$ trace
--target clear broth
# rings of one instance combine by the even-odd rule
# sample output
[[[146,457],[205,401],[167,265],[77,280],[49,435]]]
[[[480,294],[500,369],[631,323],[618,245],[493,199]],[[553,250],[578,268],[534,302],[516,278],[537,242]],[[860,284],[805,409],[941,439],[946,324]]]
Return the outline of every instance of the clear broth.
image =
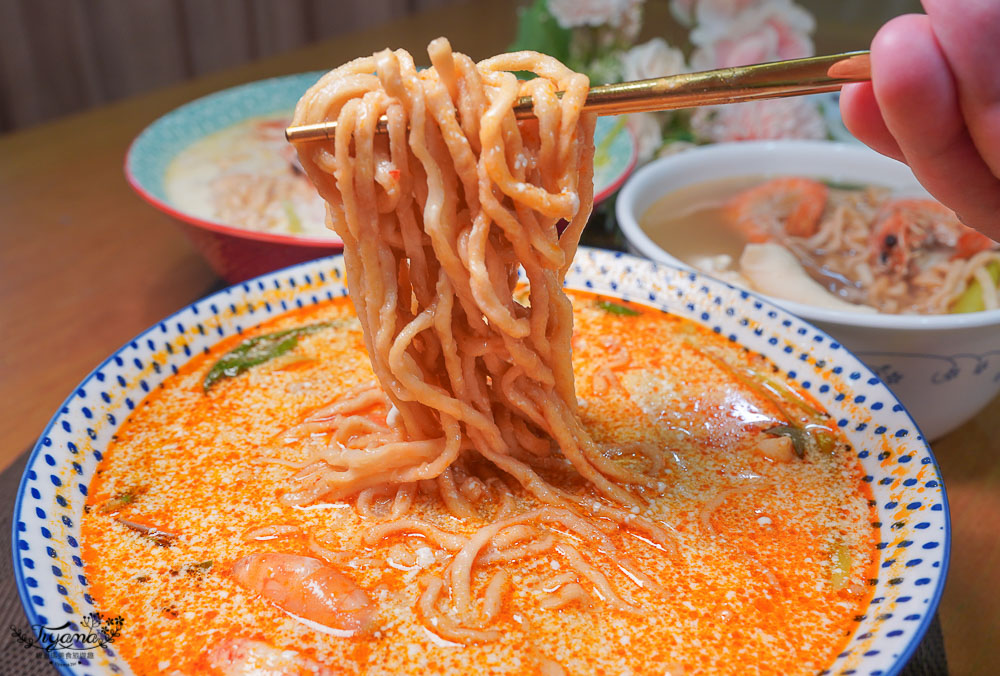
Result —
[[[728,255],[737,260],[747,242],[746,238],[728,224],[724,217],[723,208],[727,201],[737,194],[763,182],[771,177],[761,175],[744,175],[700,182],[685,186],[671,192],[657,200],[640,218],[640,225],[646,234],[659,246],[686,264],[694,266],[700,258]]]

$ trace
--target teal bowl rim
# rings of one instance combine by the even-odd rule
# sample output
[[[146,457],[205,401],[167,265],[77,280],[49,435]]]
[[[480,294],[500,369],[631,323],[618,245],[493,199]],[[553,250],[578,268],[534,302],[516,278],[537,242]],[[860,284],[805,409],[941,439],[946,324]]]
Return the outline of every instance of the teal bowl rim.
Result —
[[[196,216],[180,209],[154,193],[152,188],[142,181],[133,169],[135,159],[165,126],[174,123],[179,119],[221,99],[236,97],[245,92],[263,86],[279,84],[284,81],[301,80],[314,76],[317,81],[325,71],[311,71],[257,80],[213,92],[184,104],[159,117],[142,130],[130,144],[124,159],[124,172],[127,182],[138,195],[157,209],[186,224],[232,237],[307,248],[320,248],[328,251],[344,246],[339,238],[282,234],[256,231]],[[257,115],[265,115],[288,109],[281,107],[270,111],[262,110]]]
[[[185,116],[199,113],[201,109],[221,99],[236,98],[250,90],[297,80],[318,80],[325,71],[308,71],[253,81],[216,91],[188,102],[161,116],[145,127],[132,141],[125,155],[123,169],[127,182],[140,197],[157,209],[177,220],[189,225],[221,234],[244,239],[309,248],[336,249],[344,246],[340,238],[322,237],[264,232],[252,230],[197,216],[180,209],[159,195],[148,183],[143,181],[134,169],[135,158],[144,152],[149,152],[147,147],[166,126],[173,124]],[[619,189],[633,172],[638,162],[638,143],[632,130],[626,124],[621,131],[627,140],[629,151],[629,158],[619,174],[607,185],[594,190],[594,206],[606,199]],[[257,115],[265,115],[287,109],[283,107],[256,112]]]

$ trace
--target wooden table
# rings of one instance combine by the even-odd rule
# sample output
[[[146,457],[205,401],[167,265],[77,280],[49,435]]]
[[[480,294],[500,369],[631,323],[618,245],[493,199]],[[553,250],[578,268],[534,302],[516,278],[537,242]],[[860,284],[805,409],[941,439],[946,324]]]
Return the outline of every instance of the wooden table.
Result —
[[[134,195],[123,178],[122,163],[129,142],[144,126],[176,106],[214,90],[261,78],[329,67],[389,45],[420,53],[434,36],[447,35],[456,49],[478,58],[504,50],[514,33],[513,1],[483,1],[413,16],[381,27],[269,59],[5,137],[0,138],[0,398],[5,411],[0,433],[0,468],[6,466],[32,443],[63,399],[88,372],[115,349],[154,322],[222,285],[169,220]],[[945,477],[952,509],[953,551],[949,580],[940,609],[950,664],[954,674],[992,674],[1000,670],[1000,402],[995,401],[975,419],[933,445]],[[818,40],[821,51],[844,49],[865,44],[851,28],[840,27],[832,39]],[[670,25],[664,2],[648,5],[647,33]]]

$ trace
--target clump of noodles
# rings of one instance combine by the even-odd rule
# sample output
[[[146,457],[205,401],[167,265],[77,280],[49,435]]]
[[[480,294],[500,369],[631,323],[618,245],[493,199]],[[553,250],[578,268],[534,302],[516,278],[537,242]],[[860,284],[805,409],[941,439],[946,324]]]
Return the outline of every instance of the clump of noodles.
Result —
[[[347,282],[378,383],[361,384],[284,432],[283,441],[305,447],[312,459],[300,465],[283,500],[294,505],[353,496],[360,516],[384,520],[367,535],[368,545],[403,535],[419,534],[447,563],[442,575],[426,579],[416,610],[439,635],[462,642],[493,640],[498,632],[490,628],[511,580],[501,568],[476,582],[476,570],[544,555],[561,558],[572,572],[549,582],[547,608],[593,602],[583,582],[607,605],[624,612],[638,612],[638,606],[621,595],[600,569],[615,563],[637,587],[655,591],[659,586],[618,552],[607,533],[626,527],[659,551],[670,552],[675,544],[664,526],[641,514],[638,492],[652,480],[605,454],[590,438],[578,416],[571,358],[572,307],[561,286],[592,208],[593,116],[581,113],[589,82],[550,57],[528,52],[501,55],[476,64],[439,38],[427,49],[433,67],[419,72],[407,52],[387,50],[342,66],[323,77],[299,102],[293,124],[337,121],[335,141],[298,147],[303,167],[327,203],[330,223],[344,241]],[[452,533],[408,513],[418,492],[434,494],[446,510],[468,522],[486,521],[471,534]],[[546,470],[575,471],[586,489],[569,490],[544,480]],[[517,122],[512,109],[524,95],[532,99],[534,120]],[[519,505],[504,477],[517,481],[534,504]],[[514,297],[521,268],[529,284],[524,304]],[[530,71],[538,77],[520,82],[511,71]],[[317,543],[315,551],[332,561],[336,556]],[[387,118],[387,134],[376,131],[381,116]]]
[[[619,482],[638,479],[606,459],[587,436],[577,416],[571,357],[572,308],[561,287],[592,205],[593,115],[581,113],[589,81],[548,56],[527,52],[501,55],[476,64],[439,38],[427,49],[433,67],[419,72],[408,52],[386,50],[351,62],[325,75],[297,104],[293,124],[337,121],[333,144],[304,144],[298,147],[303,168],[328,204],[330,223],[343,240],[348,287],[359,316],[376,377],[391,405],[390,425],[363,444],[346,444],[348,433],[324,449],[323,466],[308,470],[290,500],[336,499],[385,483],[399,484],[442,477],[465,450],[473,450],[513,476],[543,503],[564,502],[524,461],[532,455],[549,455],[551,442],[602,495],[618,503],[636,504]],[[521,96],[531,96],[536,121],[518,124],[512,111]],[[521,265],[530,288],[527,306],[513,299]],[[511,71],[531,71],[536,78],[520,82]],[[383,114],[388,120],[388,133],[377,133],[376,125]],[[569,224],[560,238],[556,227],[560,220]]]
[[[988,269],[1000,264],[1000,253],[995,244],[960,223],[955,213],[929,200],[893,199],[887,189],[870,187],[866,189],[831,189],[815,234],[800,236],[786,233],[782,227],[772,231],[776,243],[794,255],[801,267],[789,258],[786,264],[770,251],[766,261],[761,261],[763,249],[748,246],[744,254],[748,260],[740,262],[740,272],[755,290],[821,307],[890,313],[948,314],[974,280],[980,285],[983,310],[1000,308],[1000,288]],[[809,292],[797,278],[808,274],[824,286],[818,294]],[[909,202],[916,205],[895,214],[891,207]],[[781,285],[796,287],[792,292],[780,290]],[[843,301],[861,305],[845,309]]]
[[[334,141],[298,146],[303,167],[328,205],[329,222],[343,240],[346,278],[378,383],[362,383],[285,432],[282,441],[306,448],[311,459],[300,465],[283,500],[293,505],[354,496],[359,515],[378,521],[365,538],[368,546],[401,536],[418,535],[439,553],[430,558],[447,562],[442,575],[426,578],[416,610],[438,635],[461,643],[496,639],[493,623],[510,582],[502,565],[542,555],[561,558],[570,570],[546,586],[546,608],[591,604],[590,584],[595,597],[621,612],[639,612],[638,606],[621,595],[601,569],[616,568],[642,590],[662,589],[618,551],[607,533],[626,528],[661,553],[675,550],[666,526],[642,514],[638,494],[653,480],[613,458],[590,439],[579,417],[571,359],[572,307],[561,287],[593,204],[593,115],[581,113],[589,82],[550,57],[530,52],[507,54],[475,63],[439,38],[428,47],[432,67],[418,72],[408,52],[387,50],[349,63],[325,75],[297,104],[294,125],[337,121]],[[452,533],[408,513],[418,493],[431,493],[448,512],[468,523],[486,522],[470,534]],[[512,109],[521,97],[530,96],[535,119],[517,122]],[[576,489],[551,484],[543,475],[576,471]],[[532,504],[519,504],[507,482],[510,477],[521,486]],[[526,303],[514,298],[521,268],[528,282]],[[317,543],[314,551],[332,562],[337,556]],[[511,71],[530,71],[538,77],[520,82]],[[381,116],[387,118],[387,134],[376,131]]]
[[[831,191],[829,204],[817,232],[809,238],[788,237],[789,243],[801,259],[810,260],[828,275],[837,276],[853,284],[854,288],[847,290],[854,300],[866,303],[882,312],[895,313],[946,314],[975,278],[983,287],[984,310],[998,308],[996,284],[986,271],[988,265],[1000,261],[995,245],[985,249],[986,238],[977,235],[961,223],[953,212],[927,200],[914,201],[927,207],[912,209],[895,222],[901,227],[887,229],[895,236],[890,249],[876,230],[894,217],[885,213],[894,202],[886,189],[871,188],[861,191]],[[961,242],[969,236],[981,241],[982,252],[963,255]]]

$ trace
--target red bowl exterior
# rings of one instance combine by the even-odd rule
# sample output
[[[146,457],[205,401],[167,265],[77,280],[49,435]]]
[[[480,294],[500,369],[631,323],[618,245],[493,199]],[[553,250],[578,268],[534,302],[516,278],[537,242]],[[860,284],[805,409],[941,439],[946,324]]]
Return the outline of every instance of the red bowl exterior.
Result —
[[[261,240],[208,228],[179,219],[175,219],[183,232],[196,249],[207,261],[215,272],[228,283],[233,284],[299,263],[342,252],[344,246],[334,239],[326,247],[312,243],[301,244],[290,241],[275,241]]]
[[[180,210],[149,192],[129,170],[129,157],[135,145],[134,139],[126,154],[124,165],[124,173],[129,184],[138,195],[156,209],[168,215],[176,222],[197,251],[205,258],[215,272],[227,282],[233,284],[299,263],[342,252],[343,245],[339,238],[303,237],[274,233],[259,232],[201,218]],[[638,155],[637,145],[633,143],[633,151],[627,168],[615,183],[599,191],[595,196],[595,206],[617,190],[636,166]],[[560,234],[567,224],[561,220],[556,226]],[[634,134],[627,126],[626,133]]]
[[[135,141],[124,158],[124,172],[128,183],[139,196],[155,208],[171,217],[178,225],[197,251],[205,258],[215,272],[227,282],[233,284],[295,264],[342,252],[343,245],[339,238],[299,237],[291,235],[261,232],[236,227],[196,217],[180,210],[150,193],[129,170],[129,156]]]

